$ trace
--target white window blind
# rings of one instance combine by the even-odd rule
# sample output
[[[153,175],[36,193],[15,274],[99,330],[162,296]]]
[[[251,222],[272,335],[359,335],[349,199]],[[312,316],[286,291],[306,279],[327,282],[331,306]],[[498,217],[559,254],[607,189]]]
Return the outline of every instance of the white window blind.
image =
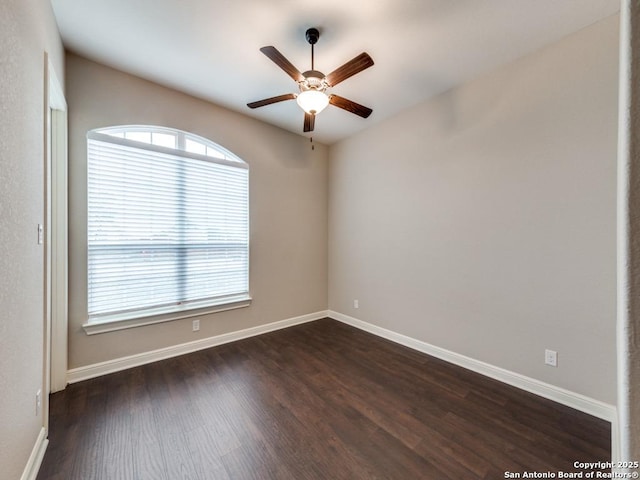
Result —
[[[149,136],[149,140],[133,140],[136,136],[127,136],[125,128],[88,132],[88,306],[89,322],[102,322],[118,317],[133,318],[248,299],[249,245],[248,165],[218,146],[199,137],[173,130],[167,131],[175,136],[175,148],[171,148],[171,137],[163,130]],[[188,140],[197,142],[215,151],[215,155],[198,154],[184,149]],[[141,127],[137,127],[136,134],[139,139]]]

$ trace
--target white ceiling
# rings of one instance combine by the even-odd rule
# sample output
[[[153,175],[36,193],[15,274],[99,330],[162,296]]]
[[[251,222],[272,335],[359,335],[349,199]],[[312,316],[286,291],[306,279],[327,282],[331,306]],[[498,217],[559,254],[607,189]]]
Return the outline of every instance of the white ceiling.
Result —
[[[321,36],[315,48],[316,69],[328,73],[363,51],[372,55],[375,65],[338,85],[331,91],[373,109],[373,114],[366,120],[331,106],[317,116],[313,137],[318,141],[330,144],[507,62],[540,48],[618,11],[620,0],[305,0],[51,0],[65,46],[72,51],[107,65],[174,88],[302,135],[303,113],[293,100],[252,110],[245,106],[247,102],[298,91],[294,81],[259,51],[262,46],[273,45],[301,71],[310,70],[310,47],[303,36],[307,28],[313,26],[320,28]]]

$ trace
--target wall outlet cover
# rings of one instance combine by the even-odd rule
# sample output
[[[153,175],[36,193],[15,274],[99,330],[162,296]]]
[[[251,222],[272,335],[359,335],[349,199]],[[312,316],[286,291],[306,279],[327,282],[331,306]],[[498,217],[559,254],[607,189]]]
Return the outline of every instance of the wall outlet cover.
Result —
[[[545,364],[550,366],[557,367],[557,352],[552,350],[546,349],[545,352]]]

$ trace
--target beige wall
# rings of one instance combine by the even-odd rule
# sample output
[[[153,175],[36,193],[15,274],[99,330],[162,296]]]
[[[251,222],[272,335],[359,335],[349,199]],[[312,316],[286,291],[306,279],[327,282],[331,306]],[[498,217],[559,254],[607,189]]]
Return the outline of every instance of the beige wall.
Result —
[[[0,76],[2,83],[0,90],[0,477],[13,480],[20,478],[43,423],[42,415],[35,415],[35,395],[38,389],[43,389],[44,294],[44,247],[37,244],[37,223],[44,223],[44,159],[45,51],[48,55],[58,76],[63,81],[64,57],[62,47],[56,28],[50,4],[47,0],[7,0],[0,2]]]
[[[611,17],[544,49],[464,85],[337,144],[330,148],[329,259],[329,308],[442,348],[612,404],[616,404],[615,333],[616,297],[616,169],[618,17]],[[558,369],[543,365],[544,348],[559,351]],[[353,299],[359,299],[360,309],[353,309]]]
[[[327,147],[318,144],[312,152],[308,139],[265,124],[206,102],[103,66],[72,54],[67,55],[67,81],[70,133],[69,181],[70,225],[70,295],[69,368],[75,368],[315,312],[327,310],[327,200],[328,168]],[[122,124],[147,124],[171,127],[195,133],[216,142],[239,156],[250,165],[250,216],[251,241],[250,290],[253,300],[251,307],[201,317],[200,332],[191,332],[191,318],[87,337],[81,326],[87,319],[86,267],[86,132],[91,129]]]

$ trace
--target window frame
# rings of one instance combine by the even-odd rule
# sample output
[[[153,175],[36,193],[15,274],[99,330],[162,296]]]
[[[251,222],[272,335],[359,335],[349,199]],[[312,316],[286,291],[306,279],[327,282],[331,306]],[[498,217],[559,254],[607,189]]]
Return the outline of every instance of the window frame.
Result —
[[[140,149],[215,164],[235,167],[247,170],[246,198],[247,218],[246,216],[247,252],[246,270],[247,292],[226,295],[222,298],[212,298],[201,301],[190,301],[185,304],[180,303],[167,306],[150,307],[122,313],[100,314],[90,317],[87,310],[87,320],[82,327],[88,335],[130,328],[198,316],[250,306],[252,299],[249,292],[250,288],[250,228],[248,164],[231,152],[212,141],[192,133],[171,128],[146,125],[121,125],[113,127],[99,128],[87,132],[87,165],[89,161],[88,151],[91,140]],[[125,138],[117,134],[128,132],[144,132],[175,135],[176,139],[176,149],[154,144]],[[186,151],[187,140],[195,142],[217,153],[217,156]],[[89,250],[87,243],[87,302],[89,285],[89,266],[88,262]],[[88,236],[89,217],[87,214],[87,242]],[[88,183],[87,185],[87,203],[89,199]]]

